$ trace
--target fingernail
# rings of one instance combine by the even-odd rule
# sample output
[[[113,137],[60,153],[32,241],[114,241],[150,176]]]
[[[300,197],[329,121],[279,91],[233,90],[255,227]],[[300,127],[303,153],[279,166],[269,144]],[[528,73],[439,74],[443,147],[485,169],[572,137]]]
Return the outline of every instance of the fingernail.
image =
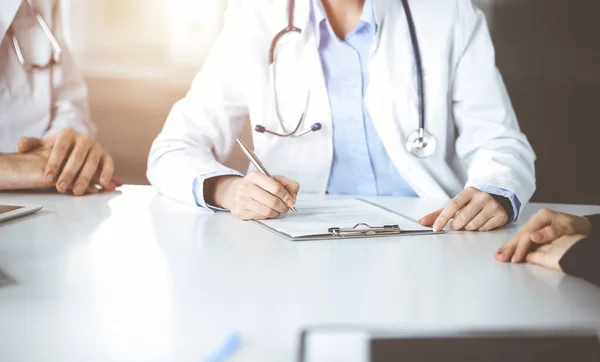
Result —
[[[64,191],[65,190],[67,189],[67,183],[63,181],[59,183],[59,189]]]
[[[496,253],[498,255],[499,255],[503,254],[504,250],[503,248],[499,248]]]
[[[513,256],[511,260],[511,263],[516,263],[517,261],[516,256]]]
[[[294,200],[288,200],[287,203],[286,203],[289,208],[291,208],[296,204],[292,201]]]
[[[85,190],[84,186],[80,185],[78,185],[77,187],[76,185],[75,191],[74,189],[75,193],[79,194],[83,194],[85,191]]]
[[[54,182],[55,178],[55,175],[51,173],[46,176],[46,181],[50,183]]]
[[[434,224],[432,229],[436,232],[437,232],[441,230],[441,226],[440,225],[436,223],[437,224]]]

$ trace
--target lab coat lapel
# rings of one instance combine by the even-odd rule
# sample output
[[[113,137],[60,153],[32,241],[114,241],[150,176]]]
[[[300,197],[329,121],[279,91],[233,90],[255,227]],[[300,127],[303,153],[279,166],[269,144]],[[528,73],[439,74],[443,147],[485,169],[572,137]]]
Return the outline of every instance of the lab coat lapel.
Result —
[[[406,151],[404,145],[407,134],[418,126],[418,107],[415,90],[416,74],[411,42],[402,7],[399,2],[392,3],[388,0],[374,0],[375,11],[380,30],[370,66],[370,85],[366,95],[367,106],[379,135],[387,151],[400,173],[421,197],[446,199],[450,196],[440,185],[426,167],[424,162],[416,158]],[[302,43],[299,50],[301,71],[306,75],[309,88],[311,93],[306,121],[307,126],[319,121],[324,126],[318,137],[328,137],[327,159],[322,158],[322,162],[330,163],[322,169],[330,170],[333,156],[332,118],[326,84],[318,51],[312,22],[310,18],[310,1],[303,1],[296,4],[295,24],[302,24]],[[321,192],[326,192],[329,174],[321,185]],[[389,64],[389,59],[402,60],[397,64]],[[403,19],[396,22],[392,19]]]
[[[330,130],[332,121],[331,116],[331,112],[327,89],[321,61],[318,49],[316,44],[314,31],[312,27],[312,23],[307,23],[303,31],[303,41],[300,58],[300,69],[307,78],[308,88],[310,89],[309,112],[313,116],[308,119],[309,124],[320,122],[325,127]]]
[[[374,0],[374,7],[376,20],[377,24],[381,26],[383,22],[386,12],[390,0]]]
[[[322,149],[322,153],[328,157],[322,157],[320,161],[315,160],[315,162],[327,162],[327,165],[323,165],[322,169],[326,170],[330,170],[333,157],[333,147],[332,120],[331,111],[327,89],[320,57],[316,43],[314,27],[310,17],[310,0],[297,2],[296,9],[295,20],[297,24],[302,24],[302,42],[300,52],[300,67],[302,74],[306,75],[307,86],[310,91],[309,105],[304,124],[306,128],[315,123],[321,123],[323,127],[321,131],[313,135],[307,137],[312,138],[318,137],[320,139],[326,138],[327,149]],[[321,192],[325,192],[328,184],[329,172],[321,181]],[[316,143],[323,144],[321,141]]]
[[[23,1],[24,0],[3,0],[4,4],[0,10],[0,42],[3,41],[5,35],[8,29],[11,25],[15,16]]]
[[[415,157],[404,148],[407,135],[413,130],[418,128],[419,119],[418,108],[418,99],[415,92],[416,82],[415,62],[408,28],[406,24],[404,10],[400,4],[387,4],[387,0],[376,0],[376,11],[385,12],[388,20],[384,26],[380,26],[379,42],[374,48],[369,68],[370,74],[370,81],[366,96],[366,104],[377,132],[391,159],[401,175],[421,197],[427,197],[444,199],[450,196],[443,189],[426,167],[426,162]],[[394,64],[389,63],[394,60]]]

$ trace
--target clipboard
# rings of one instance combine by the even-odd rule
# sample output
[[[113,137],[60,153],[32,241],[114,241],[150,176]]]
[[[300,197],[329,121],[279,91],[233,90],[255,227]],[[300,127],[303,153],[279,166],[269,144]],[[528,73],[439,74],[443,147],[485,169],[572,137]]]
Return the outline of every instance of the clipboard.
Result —
[[[436,232],[429,228],[425,228],[421,226],[414,220],[378,205],[362,199],[333,199],[320,202],[343,202],[356,201],[363,204],[353,206],[363,206],[371,208],[371,211],[381,212],[383,218],[400,220],[404,221],[404,226],[398,223],[374,224],[366,222],[357,222],[350,225],[337,225],[334,223],[330,225],[324,226],[319,231],[305,235],[292,235],[270,224],[276,224],[278,221],[268,220],[265,221],[253,220],[255,224],[285,239],[292,241],[335,240],[355,239],[364,238],[376,238],[421,235],[431,235],[445,233],[441,231]],[[300,214],[306,210],[306,205],[299,201],[297,209]],[[411,222],[416,228],[405,227]],[[297,216],[291,215],[290,218]]]
[[[253,222],[261,227],[290,241],[305,241],[322,240],[343,239],[376,238],[400,236],[430,235],[437,234],[443,234],[443,231],[436,232],[432,230],[403,230],[397,225],[371,226],[362,223],[357,225],[353,228],[329,228],[326,233],[306,236],[295,237],[272,228],[258,221],[253,220]],[[359,229],[359,226],[366,226],[366,229]]]

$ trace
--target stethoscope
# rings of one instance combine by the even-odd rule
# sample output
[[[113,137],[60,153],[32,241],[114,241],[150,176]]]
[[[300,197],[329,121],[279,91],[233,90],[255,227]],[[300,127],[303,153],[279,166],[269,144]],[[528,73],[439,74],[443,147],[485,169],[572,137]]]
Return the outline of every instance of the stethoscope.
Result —
[[[36,8],[32,0],[25,0],[29,8],[32,12],[36,19],[37,23],[44,33],[49,41],[53,49],[52,56],[47,64],[39,64],[29,63],[26,61],[17,38],[13,31],[9,29],[13,46],[14,46],[15,52],[20,63],[23,67],[29,71],[46,69],[54,67],[56,65],[60,64],[63,50],[59,42],[51,30],[47,22],[43,18],[39,11]]]
[[[415,25],[410,7],[407,0],[402,0],[409,29],[416,66],[418,95],[419,99],[419,128],[410,133],[406,140],[405,146],[408,152],[419,158],[425,158],[430,156],[435,152],[436,146],[436,138],[425,130],[426,109],[422,58]],[[318,131],[322,129],[322,123],[314,123],[310,128],[301,130],[301,126],[307,112],[310,93],[308,93],[305,108],[297,124],[293,130],[288,131],[284,125],[279,106],[279,101],[277,85],[276,60],[275,52],[278,43],[282,37],[288,34],[295,33],[300,34],[302,30],[294,26],[295,0],[288,0],[288,23],[287,27],[280,31],[272,40],[269,52],[269,69],[270,79],[275,105],[276,116],[283,131],[283,133],[274,132],[261,125],[255,126],[255,131],[259,133],[266,133],[280,137],[299,137],[312,132]]]

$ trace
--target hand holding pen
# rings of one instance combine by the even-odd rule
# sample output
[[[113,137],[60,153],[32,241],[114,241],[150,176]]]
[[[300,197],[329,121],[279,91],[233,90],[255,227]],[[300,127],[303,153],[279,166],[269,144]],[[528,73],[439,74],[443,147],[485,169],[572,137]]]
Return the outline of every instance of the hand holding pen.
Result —
[[[243,220],[261,220],[277,218],[290,211],[295,212],[294,207],[299,189],[299,184],[282,176],[271,176],[254,153],[242,142],[238,140],[241,148],[253,164],[259,171],[253,172],[242,178],[238,176],[224,176],[209,180],[206,188],[206,201],[211,205],[222,207],[231,211],[233,215]]]

